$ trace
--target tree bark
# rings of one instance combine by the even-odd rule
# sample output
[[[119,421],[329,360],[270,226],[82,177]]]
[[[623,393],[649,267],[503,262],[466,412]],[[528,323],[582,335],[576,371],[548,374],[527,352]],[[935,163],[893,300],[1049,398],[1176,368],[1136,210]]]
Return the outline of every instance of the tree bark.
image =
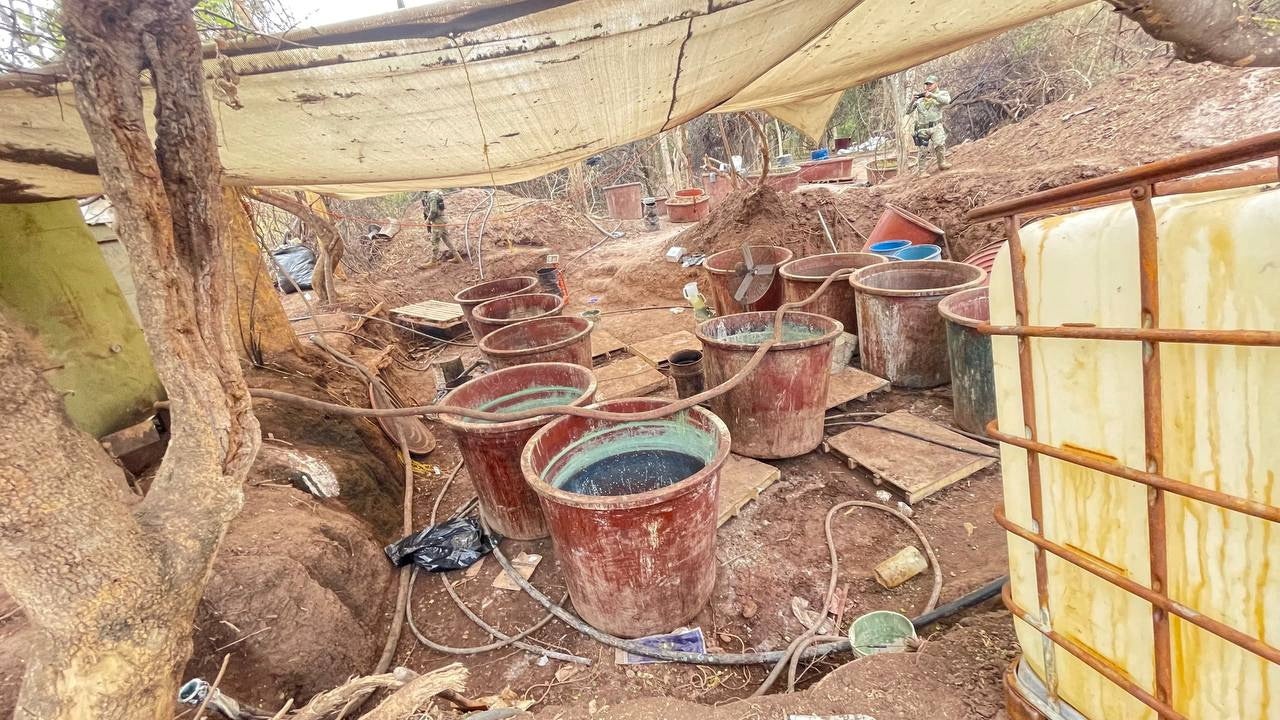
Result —
[[[1238,0],[1107,0],[1112,6],[1139,25],[1155,39],[1171,43],[1178,58],[1191,63],[1209,62],[1238,67],[1280,67],[1280,18],[1257,17],[1248,6]]]
[[[232,323],[238,342],[237,347],[243,357],[258,365],[270,360],[279,360],[283,356],[299,356],[301,351],[265,262],[245,206],[234,189],[224,188],[222,192],[231,249],[231,291],[234,295],[236,308]]]
[[[261,441],[228,322],[235,311],[227,269],[228,248],[213,122],[205,90],[200,45],[189,3],[155,0],[64,0],[62,22],[77,107],[92,143],[104,187],[114,204],[120,239],[129,253],[143,330],[172,407],[171,441],[146,497],[131,507],[101,450],[71,428],[20,339],[6,331],[0,356],[5,380],[0,473],[0,576],[41,635],[31,649],[16,716],[49,719],[171,718],[179,672],[191,650],[190,627],[219,543],[243,502],[242,484]],[[155,145],[146,130],[141,84],[144,68],[155,91]]]
[[[337,292],[334,283],[334,274],[344,253],[344,245],[340,233],[330,220],[316,212],[305,203],[273,191],[259,189],[254,190],[250,197],[295,215],[311,226],[316,233],[319,259],[312,280],[312,287],[322,304],[331,304],[337,302]]]

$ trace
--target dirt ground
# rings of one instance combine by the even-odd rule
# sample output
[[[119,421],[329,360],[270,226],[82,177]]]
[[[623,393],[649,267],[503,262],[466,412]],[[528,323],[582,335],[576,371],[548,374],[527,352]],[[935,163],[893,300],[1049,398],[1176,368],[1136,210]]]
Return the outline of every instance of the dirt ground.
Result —
[[[817,210],[832,224],[839,249],[857,248],[887,202],[895,202],[944,226],[955,258],[1001,236],[997,224],[966,224],[964,212],[986,203],[1261,132],[1257,119],[1280,111],[1280,96],[1271,91],[1280,71],[1153,65],[1044,110],[983,140],[954,148],[955,169],[929,178],[901,179],[877,187],[807,186],[788,196],[766,191],[733,195],[700,224],[642,232],[640,223],[605,224],[627,234],[611,240],[562,204],[498,195],[486,228],[485,278],[531,273],[552,253],[560,255],[571,297],[567,313],[602,310],[601,328],[629,344],[693,326],[693,315],[660,307],[680,303],[680,288],[701,273],[662,260],[674,244],[705,254],[749,242],[786,245],[801,256],[826,249]],[[401,490],[394,450],[372,423],[264,403],[259,406],[267,448],[251,476],[245,511],[229,532],[195,626],[195,652],[187,674],[212,677],[225,653],[233,655],[223,687],[243,701],[275,709],[289,696],[299,700],[373,668],[390,622],[396,582],[381,547],[399,537]],[[777,717],[786,711],[820,714],[864,713],[874,718],[1003,718],[999,681],[1016,649],[1009,615],[994,601],[929,629],[922,652],[860,659],[837,655],[805,669],[798,693],[739,704],[762,681],[767,669],[671,665],[617,666],[611,651],[555,621],[531,635],[534,642],[591,659],[587,668],[504,648],[466,656],[470,693],[533,701],[536,716],[556,720],[596,717],[718,720]],[[719,530],[717,544],[717,581],[711,602],[691,624],[703,628],[711,651],[778,650],[803,630],[791,610],[793,597],[819,604],[829,571],[822,524],[827,508],[846,499],[876,499],[871,476],[819,451],[776,463],[783,476]],[[991,516],[1002,490],[996,464],[915,505],[913,515],[935,548],[943,574],[942,603],[972,590],[1007,572],[1004,537]],[[356,313],[450,295],[481,278],[477,266],[429,262],[427,229],[409,226],[377,251],[374,273],[349,273],[340,283],[341,309]],[[930,592],[928,572],[891,591],[881,588],[870,575],[872,566],[915,540],[910,531],[888,515],[858,508],[835,522],[840,586],[849,588],[844,621],[876,608],[918,614]],[[327,314],[305,322],[350,333],[325,335],[334,346],[365,361],[377,357],[388,342],[397,345],[385,374],[407,402],[428,403],[438,394],[430,361],[457,354],[469,362],[478,356],[473,346],[425,347],[419,340],[374,323],[357,327],[345,316]],[[490,557],[471,572],[451,574],[461,598],[488,621],[510,633],[530,625],[544,614],[525,594],[490,587],[500,568]],[[491,639],[460,613],[436,577],[419,577],[411,602],[418,628],[427,636],[455,646],[483,645]],[[335,363],[319,361],[315,372],[302,375],[255,369],[251,383],[364,406],[364,385]],[[426,527],[444,480],[460,460],[455,441],[441,426],[432,423],[438,447],[415,464],[413,527]],[[31,631],[9,598],[0,593],[0,709],[13,704]],[[881,392],[850,409],[868,412],[909,411],[944,424],[950,421],[951,401],[946,390]],[[450,195],[448,216],[454,241],[477,234],[486,191],[468,190]],[[564,587],[549,541],[504,543],[509,556],[525,550],[545,556],[532,579],[547,594],[558,598]],[[340,486],[340,497],[319,500],[301,489],[304,465],[295,453],[324,462]],[[406,627],[394,662],[424,672],[458,659],[421,646]],[[465,467],[438,504],[446,517],[474,494]],[[290,316],[308,314],[301,297],[285,300]]]

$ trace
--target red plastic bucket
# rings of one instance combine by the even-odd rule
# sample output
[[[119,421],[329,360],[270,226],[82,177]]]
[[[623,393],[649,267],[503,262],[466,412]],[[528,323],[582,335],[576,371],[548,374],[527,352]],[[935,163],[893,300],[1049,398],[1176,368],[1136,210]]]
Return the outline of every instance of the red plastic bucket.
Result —
[[[811,451],[822,442],[833,345],[843,329],[840,322],[817,314],[788,311],[783,316],[783,342],[773,347],[759,365],[736,387],[708,402],[709,408],[725,421],[732,435],[734,453],[751,457],[771,459],[795,457]],[[694,332],[702,344],[705,385],[710,388],[723,383],[742,369],[763,342],[772,337],[775,312],[754,312],[713,318],[698,325]]]
[[[707,298],[720,315],[726,315],[742,312],[776,310],[782,302],[782,284],[775,275],[770,288],[754,303],[742,304],[734,300],[734,294],[740,281],[736,274],[736,269],[744,264],[742,248],[734,248],[713,254],[705,259],[702,265],[707,282]],[[793,258],[793,252],[783,247],[758,245],[751,245],[750,249],[754,263],[758,265],[773,265],[778,268]]]
[[[512,295],[533,293],[537,291],[538,285],[537,278],[529,276],[516,276],[486,281],[469,287],[457,293],[453,298],[454,302],[461,306],[464,316],[472,333],[478,340],[482,336],[476,332],[472,319],[474,308],[484,302],[497,298]]]
[[[719,472],[730,451],[730,437],[723,421],[697,406],[667,418],[640,422],[611,422],[564,415],[545,426],[528,441],[520,458],[526,482],[538,494],[574,608],[590,625],[619,636],[637,637],[671,630],[693,619],[709,601],[715,583],[716,561],[714,551],[718,510]],[[602,410],[635,413],[663,406],[669,401],[653,398],[611,400],[594,406]]]
[[[476,335],[477,340],[502,327],[528,320],[543,317],[559,316],[565,304],[564,299],[557,295],[544,293],[515,295],[499,298],[481,303],[472,310],[472,327],[481,334]]]
[[[863,249],[865,251],[879,241],[901,239],[908,240],[914,245],[943,245],[945,234],[943,230],[923,218],[893,204],[886,204],[886,208],[868,237]]]
[[[552,415],[507,422],[492,422],[468,419],[457,415],[441,414],[437,419],[452,431],[478,497],[481,513],[487,523],[503,536],[520,540],[538,539],[548,534],[538,496],[525,482],[519,459],[521,450],[537,430],[552,420]],[[555,405],[585,406],[594,400],[597,384],[592,372],[577,365],[565,363],[537,363],[507,368],[480,376],[453,390],[440,403],[446,406],[497,412],[511,412]]]
[[[806,299],[821,286],[828,276],[840,270],[856,269],[888,261],[883,256],[868,253],[827,253],[793,260],[783,265],[779,270],[783,285],[783,303],[791,303]],[[821,296],[798,310],[825,316],[840,321],[844,326],[844,332],[857,334],[856,308],[853,288],[844,279],[831,283]]]
[[[479,349],[495,369],[540,362],[570,362],[589,369],[593,366],[591,350],[590,336],[593,324],[583,317],[547,317],[524,321],[503,327],[483,337],[479,343]]]

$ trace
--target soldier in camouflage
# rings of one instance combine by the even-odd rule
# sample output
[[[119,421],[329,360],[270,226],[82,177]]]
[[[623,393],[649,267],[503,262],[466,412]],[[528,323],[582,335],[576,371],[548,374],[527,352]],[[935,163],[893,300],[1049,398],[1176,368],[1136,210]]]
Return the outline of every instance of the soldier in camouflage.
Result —
[[[449,259],[449,255],[441,253],[440,246],[442,242],[451,253],[453,262],[461,262],[461,257],[448,238],[444,214],[445,206],[443,193],[439,190],[433,190],[428,192],[422,201],[423,218],[430,223],[432,243],[431,257],[432,261]]]
[[[938,76],[930,75],[925,78],[924,91],[916,95],[907,112],[909,116],[914,115],[915,126],[914,141],[919,149],[916,172],[922,176],[927,175],[928,157],[928,150],[932,149],[939,171],[951,168],[945,157],[946,132],[942,122],[943,118],[942,107],[950,103],[952,99],[948,91],[938,88]]]

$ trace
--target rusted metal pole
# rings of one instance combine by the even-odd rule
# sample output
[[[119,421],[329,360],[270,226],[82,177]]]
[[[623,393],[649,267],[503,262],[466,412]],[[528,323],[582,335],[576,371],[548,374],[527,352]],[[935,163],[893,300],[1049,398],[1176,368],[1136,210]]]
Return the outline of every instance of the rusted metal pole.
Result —
[[[1028,294],[1025,273],[1026,261],[1016,215],[1005,218],[1009,244],[1015,320],[1020,327],[1028,323]],[[1029,337],[1018,337],[1017,344],[1023,426],[1020,431],[1029,441],[1038,438],[1032,356]],[[1043,497],[1039,455],[1028,451],[1026,458],[1029,505],[1033,526],[1042,536],[1044,530]],[[1038,606],[1038,620],[1032,623],[1036,627],[1050,628],[1052,616],[1049,599],[1047,558],[1045,549],[1036,546],[1034,559]],[[1046,673],[1045,682],[1050,705],[1056,710],[1059,705],[1054,644],[1047,639],[1042,642],[1042,662]]]
[[[1246,330],[1209,330],[1189,329],[1096,327],[1091,325],[1038,326],[999,326],[983,324],[976,327],[981,332],[989,335],[1129,341],[1149,341],[1167,343],[1250,346],[1280,346],[1280,331]]]
[[[1125,191],[1135,186],[1149,186],[1153,184],[1182,178],[1187,175],[1228,167],[1280,153],[1280,131],[1274,131],[1208,149],[1196,151],[1172,158],[1146,164],[1100,177],[977,208],[966,214],[966,219],[972,222],[993,220],[1014,215],[1026,214],[1117,191]]]

